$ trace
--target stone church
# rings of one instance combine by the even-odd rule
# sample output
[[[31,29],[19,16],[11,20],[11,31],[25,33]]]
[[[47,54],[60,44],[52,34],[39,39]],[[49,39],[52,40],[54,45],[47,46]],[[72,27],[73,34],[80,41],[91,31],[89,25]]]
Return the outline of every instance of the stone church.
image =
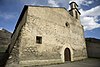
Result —
[[[60,7],[56,7],[40,6],[36,6],[28,5],[24,6],[24,7],[16,25],[15,29],[12,35],[12,38],[11,43],[8,48],[8,51],[10,54],[9,58],[7,62],[6,67],[20,67],[36,65],[52,64],[57,63],[63,63],[66,61],[74,61],[83,59],[87,58],[86,46],[84,36],[84,32],[83,27],[80,22],[80,14],[81,14],[78,9],[78,5],[74,2],[71,2],[70,5],[71,9],[68,11],[64,8]]]

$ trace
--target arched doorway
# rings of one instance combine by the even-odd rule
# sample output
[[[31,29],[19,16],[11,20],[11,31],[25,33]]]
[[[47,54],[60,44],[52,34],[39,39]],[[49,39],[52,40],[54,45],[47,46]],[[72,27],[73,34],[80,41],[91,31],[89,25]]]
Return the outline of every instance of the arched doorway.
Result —
[[[68,48],[66,48],[64,52],[65,61],[71,61],[71,56],[70,49]]]

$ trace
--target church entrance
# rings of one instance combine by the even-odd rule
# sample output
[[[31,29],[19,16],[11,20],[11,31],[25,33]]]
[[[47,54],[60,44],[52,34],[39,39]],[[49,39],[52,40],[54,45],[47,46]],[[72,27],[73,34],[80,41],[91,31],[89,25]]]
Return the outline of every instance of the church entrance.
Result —
[[[65,60],[66,61],[71,61],[71,57],[70,50],[69,48],[66,48],[64,52]]]

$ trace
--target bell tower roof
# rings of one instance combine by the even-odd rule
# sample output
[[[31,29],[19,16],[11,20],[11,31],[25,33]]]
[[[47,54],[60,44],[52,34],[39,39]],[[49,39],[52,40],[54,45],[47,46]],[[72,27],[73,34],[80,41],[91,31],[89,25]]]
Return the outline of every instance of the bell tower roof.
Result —
[[[74,1],[69,4],[70,5],[75,4],[78,8],[78,4],[77,6],[76,1],[75,3]]]

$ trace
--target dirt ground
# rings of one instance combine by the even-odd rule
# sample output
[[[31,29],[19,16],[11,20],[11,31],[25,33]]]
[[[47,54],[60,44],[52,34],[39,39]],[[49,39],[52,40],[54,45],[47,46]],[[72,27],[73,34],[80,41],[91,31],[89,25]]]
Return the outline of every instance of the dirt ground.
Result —
[[[37,67],[100,67],[100,59],[89,58],[84,60],[72,62],[66,62],[62,64],[55,64],[51,65],[39,66],[34,66]]]

